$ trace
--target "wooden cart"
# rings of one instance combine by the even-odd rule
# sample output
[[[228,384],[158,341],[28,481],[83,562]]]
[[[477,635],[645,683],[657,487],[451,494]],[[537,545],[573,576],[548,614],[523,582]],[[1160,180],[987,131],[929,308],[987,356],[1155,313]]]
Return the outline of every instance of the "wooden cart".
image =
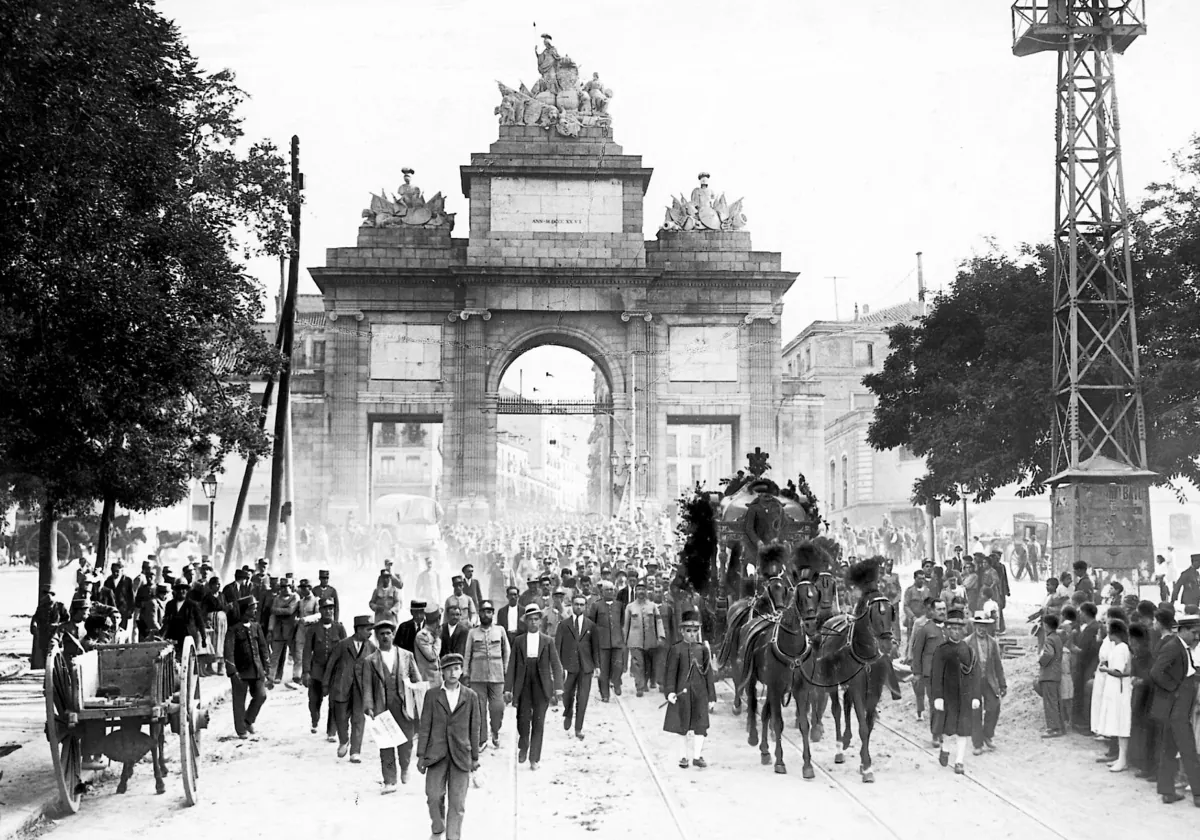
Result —
[[[200,751],[200,732],[207,727],[207,714],[201,705],[198,659],[191,637],[185,641],[178,663],[172,642],[103,645],[69,658],[61,645],[53,645],[48,655],[45,674],[46,729],[62,807],[73,814],[78,811],[83,790],[82,777],[85,759],[99,760],[101,755],[123,764],[121,793],[135,763],[149,752],[152,756],[157,793],[164,793],[166,728],[178,735],[180,744],[180,767],[186,803],[190,806],[198,801],[197,781]]]

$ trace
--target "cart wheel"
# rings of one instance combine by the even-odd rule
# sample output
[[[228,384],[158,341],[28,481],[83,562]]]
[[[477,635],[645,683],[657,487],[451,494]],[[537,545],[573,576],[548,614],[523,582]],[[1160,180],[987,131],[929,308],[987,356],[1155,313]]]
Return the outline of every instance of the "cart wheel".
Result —
[[[82,796],[82,745],[81,730],[71,725],[67,714],[76,711],[73,707],[70,669],[62,649],[56,642],[52,642],[47,658],[44,682],[44,691],[46,707],[46,733],[50,747],[52,762],[59,793],[59,802],[63,809],[71,813],[78,813]]]
[[[198,659],[192,638],[186,637],[183,644],[180,673],[179,710],[180,765],[186,802],[190,807],[198,803],[198,770],[200,751],[200,730],[197,726],[201,703]]]

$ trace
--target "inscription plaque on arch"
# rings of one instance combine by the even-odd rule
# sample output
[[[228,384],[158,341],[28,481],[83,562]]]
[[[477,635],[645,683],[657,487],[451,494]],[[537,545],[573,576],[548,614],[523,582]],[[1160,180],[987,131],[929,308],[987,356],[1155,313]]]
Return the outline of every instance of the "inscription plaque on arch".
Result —
[[[623,229],[623,185],[618,179],[564,179],[496,176],[491,179],[490,229],[494,233],[523,232],[599,233],[620,233]]]
[[[370,379],[375,380],[439,380],[441,376],[441,327],[434,325],[402,325],[374,324],[371,329],[370,362]]]

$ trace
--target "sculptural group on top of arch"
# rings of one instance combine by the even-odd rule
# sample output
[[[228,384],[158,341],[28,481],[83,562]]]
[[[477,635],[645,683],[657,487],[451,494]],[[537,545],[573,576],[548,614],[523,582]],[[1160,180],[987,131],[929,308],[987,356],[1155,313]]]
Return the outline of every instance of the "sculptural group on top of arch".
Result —
[[[494,110],[502,125],[524,125],[556,130],[559,135],[577,137],[583,127],[600,127],[607,130],[611,129],[611,118],[608,112],[608,105],[614,93],[601,80],[598,73],[593,73],[591,80],[581,84],[579,80],[579,65],[568,56],[562,56],[554,46],[550,35],[542,34],[544,49],[539,52],[535,46],[539,77],[531,89],[522,84],[516,90],[498,81],[502,101]]]
[[[701,172],[698,176],[701,184],[692,191],[690,198],[686,198],[681,194],[677,197],[672,197],[672,205],[666,208],[665,220],[659,230],[674,231],[718,230],[742,230],[748,221],[742,210],[742,198],[730,204],[723,193],[718,197],[708,186],[709,173]]]

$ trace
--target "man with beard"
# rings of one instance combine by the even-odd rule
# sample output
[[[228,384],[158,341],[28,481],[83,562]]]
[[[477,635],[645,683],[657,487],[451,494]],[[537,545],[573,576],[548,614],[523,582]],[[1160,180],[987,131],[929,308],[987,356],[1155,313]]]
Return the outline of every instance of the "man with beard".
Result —
[[[919,721],[924,703],[920,698],[930,698],[933,657],[936,650],[946,639],[944,624],[947,613],[946,601],[939,599],[932,602],[929,620],[914,631],[911,656],[913,672],[919,682],[915,688],[919,697],[917,705]],[[930,702],[930,727],[933,745],[941,746],[940,715]]]
[[[468,631],[465,647],[463,679],[479,698],[481,704],[480,727],[480,742],[484,743],[490,726],[491,746],[499,748],[498,735],[502,725],[505,703],[503,694],[505,676],[511,654],[508,635],[505,630],[494,623],[495,608],[491,600],[483,600],[480,605],[480,625]]]

